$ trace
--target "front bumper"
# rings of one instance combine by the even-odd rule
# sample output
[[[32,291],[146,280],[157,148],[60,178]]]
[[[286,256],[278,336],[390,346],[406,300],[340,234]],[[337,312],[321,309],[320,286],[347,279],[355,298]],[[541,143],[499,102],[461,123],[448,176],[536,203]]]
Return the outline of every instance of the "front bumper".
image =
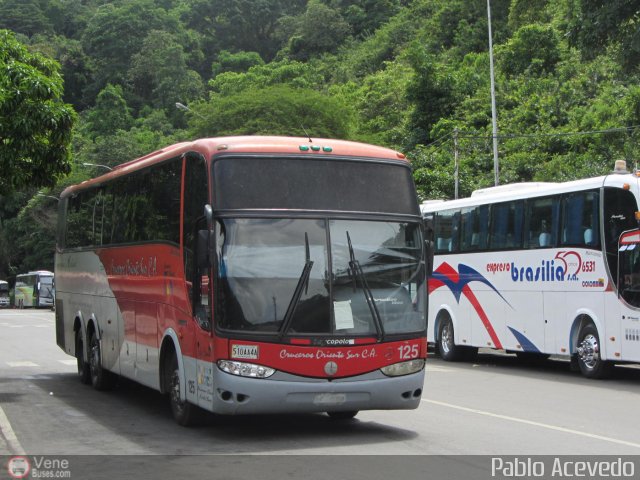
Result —
[[[208,410],[222,414],[254,414],[299,413],[351,411],[382,409],[416,409],[420,403],[424,379],[424,370],[413,374],[397,377],[388,377],[378,371],[354,377],[332,380],[307,378],[278,372],[268,379],[259,379],[236,376],[220,371],[216,365],[212,365],[212,388],[204,389],[198,384],[198,404]]]

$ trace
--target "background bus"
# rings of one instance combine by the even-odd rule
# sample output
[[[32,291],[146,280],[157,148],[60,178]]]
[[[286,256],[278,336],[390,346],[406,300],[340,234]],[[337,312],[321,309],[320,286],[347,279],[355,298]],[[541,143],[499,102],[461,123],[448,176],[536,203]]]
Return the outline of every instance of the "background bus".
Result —
[[[7,281],[1,280],[0,281],[0,308],[6,308],[10,306],[9,285]]]
[[[451,201],[429,202],[421,207],[435,247],[434,271],[429,280],[430,297],[428,338],[433,339],[445,361],[472,357],[480,347],[508,350],[525,359],[541,359],[553,354],[569,356],[587,377],[604,377],[609,373],[613,362],[640,362],[640,296],[636,292],[640,287],[640,263],[638,243],[638,175],[628,173],[623,161],[611,175],[564,183],[506,185],[474,192],[470,198]]]
[[[223,414],[294,412],[326,412],[335,417],[352,417],[361,409],[414,409],[420,404],[426,351],[426,279],[421,216],[408,162],[397,151],[339,140],[275,137],[228,137],[177,144],[119,166],[102,176],[66,190],[61,194],[56,255],[56,321],[58,346],[77,359],[80,379],[101,389],[109,387],[116,373],[168,394],[173,413],[180,425],[195,423],[200,409]]]
[[[31,307],[42,308],[53,308],[54,304],[54,272],[44,271],[34,271],[24,274],[16,275],[15,296],[14,302],[16,307],[21,308]]]

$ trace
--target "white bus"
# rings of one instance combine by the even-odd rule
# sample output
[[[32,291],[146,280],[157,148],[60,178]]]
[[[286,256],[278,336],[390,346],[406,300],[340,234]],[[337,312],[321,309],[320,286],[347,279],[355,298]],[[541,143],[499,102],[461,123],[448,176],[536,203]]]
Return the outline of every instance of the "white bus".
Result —
[[[433,340],[443,359],[450,361],[474,357],[479,347],[506,350],[526,359],[544,359],[551,355],[569,356],[587,378],[603,378],[609,374],[614,363],[640,362],[640,232],[638,222],[639,173],[628,173],[624,162],[616,162],[616,168],[611,175],[563,183],[514,184],[479,190],[466,199],[424,203],[421,208],[427,229],[435,246],[434,269],[428,284],[429,293],[428,338]]]
[[[42,308],[53,308],[55,291],[54,288],[54,273],[49,271],[39,270],[17,275],[16,278],[14,303],[19,308],[31,307]]]
[[[0,281],[0,308],[6,308],[10,306],[9,285],[7,281],[1,280]]]

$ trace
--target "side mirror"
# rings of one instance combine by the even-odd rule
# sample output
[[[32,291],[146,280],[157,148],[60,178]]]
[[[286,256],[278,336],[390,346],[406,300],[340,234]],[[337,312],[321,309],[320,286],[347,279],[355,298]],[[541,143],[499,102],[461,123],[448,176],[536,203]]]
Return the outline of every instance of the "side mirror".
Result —
[[[433,272],[434,256],[434,244],[432,240],[425,240],[426,262],[427,272],[427,276],[431,276]]]
[[[208,267],[210,258],[209,258],[210,230],[198,230],[197,251],[197,262],[198,268],[203,269]]]

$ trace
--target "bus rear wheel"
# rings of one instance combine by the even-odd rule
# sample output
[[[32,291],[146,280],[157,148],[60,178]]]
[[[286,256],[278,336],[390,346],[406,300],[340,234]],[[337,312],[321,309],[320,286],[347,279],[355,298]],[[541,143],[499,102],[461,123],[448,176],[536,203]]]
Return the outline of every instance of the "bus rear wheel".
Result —
[[[610,361],[602,360],[601,353],[600,342],[598,332],[594,324],[589,323],[581,329],[578,337],[577,352],[577,359],[579,367],[583,375],[588,378],[598,379],[607,378],[612,372],[613,365]]]
[[[202,420],[203,412],[200,408],[186,400],[181,400],[180,389],[180,374],[177,359],[174,354],[170,358],[165,369],[166,380],[168,389],[169,399],[170,405],[174,419],[179,425],[187,427],[199,424]]]
[[[96,390],[107,390],[113,387],[114,381],[113,374],[102,367],[101,352],[100,342],[94,330],[90,333],[89,348],[89,366],[91,383]]]
[[[75,347],[75,351],[77,363],[78,375],[81,383],[86,384],[91,384],[91,375],[89,363],[84,360],[84,343],[81,329],[76,330]]]

